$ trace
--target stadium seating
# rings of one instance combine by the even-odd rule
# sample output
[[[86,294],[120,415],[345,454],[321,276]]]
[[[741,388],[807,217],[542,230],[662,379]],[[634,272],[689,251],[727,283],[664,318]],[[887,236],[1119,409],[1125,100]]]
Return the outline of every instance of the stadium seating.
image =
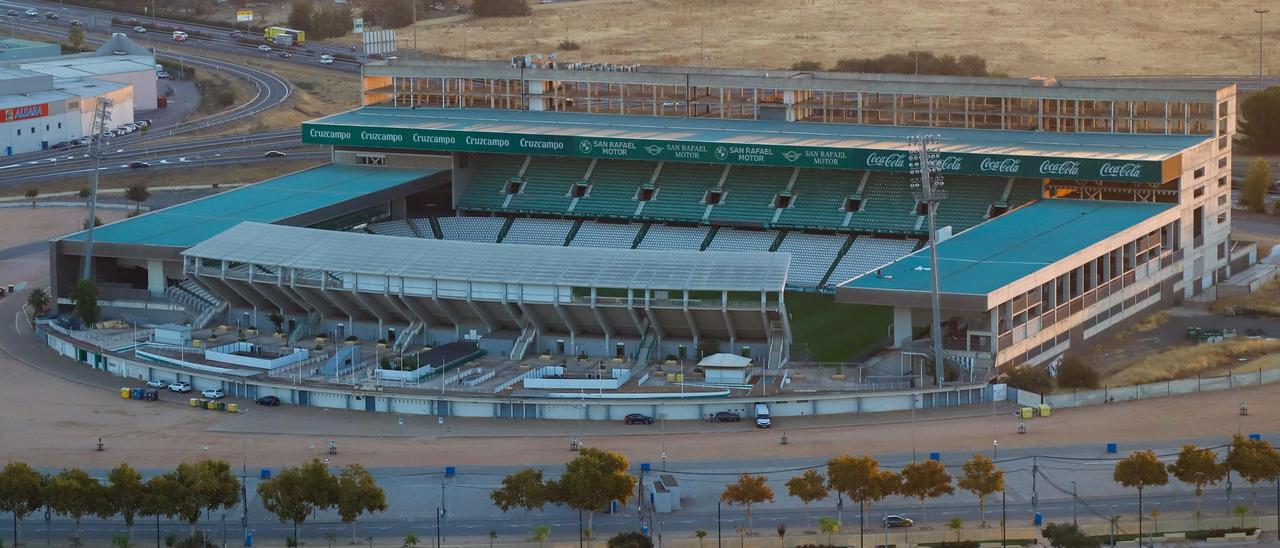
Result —
[[[871,172],[863,194],[863,209],[852,216],[849,228],[860,231],[875,232],[914,233],[918,216],[914,214],[915,202],[908,175],[903,173]]]
[[[522,192],[512,197],[505,210],[510,211],[536,213],[566,213],[572,200],[569,194],[572,185],[583,179],[590,162],[589,160],[567,158],[544,158],[534,157],[526,169],[524,176],[526,183]]]
[[[639,249],[662,249],[699,250],[709,231],[709,227],[685,227],[654,224],[650,226],[643,239],[637,247]]]
[[[368,230],[376,234],[405,237],[417,237],[417,235],[407,221],[402,219],[393,220],[371,223],[368,226]]]
[[[800,287],[814,288],[818,286],[849,237],[849,235],[811,234],[795,231],[786,235],[777,251],[791,253],[791,258],[788,276],[788,284]]]
[[[410,220],[413,226],[420,235],[425,238],[435,238],[435,235],[431,225],[430,219],[422,218],[415,218]]]
[[[626,224],[601,223],[587,221],[581,225],[570,245],[576,247],[627,248],[631,248],[635,238],[638,234],[643,225],[638,223]]]
[[[698,222],[703,218],[706,207],[702,200],[707,191],[715,188],[723,170],[723,166],[670,162],[664,164],[663,168],[657,179],[657,192],[654,198],[646,204],[641,215],[648,219]]]
[[[1010,209],[1023,205],[1029,202],[1043,198],[1043,192],[1042,181],[1037,179],[1019,179],[1015,181],[1013,186],[1006,201]]]
[[[438,220],[445,239],[450,240],[493,243],[497,241],[498,235],[502,227],[506,223],[506,219],[497,217],[443,217]]]
[[[777,232],[769,231],[758,231],[721,228],[706,249],[708,251],[768,251],[777,237]]]
[[[986,220],[990,207],[1000,200],[1008,183],[1008,178],[951,176],[946,179],[945,189],[947,196],[938,206],[936,221],[937,226],[952,226],[954,232],[965,230]]]
[[[637,188],[649,181],[657,164],[652,162],[617,160],[598,160],[589,180],[591,188],[588,196],[579,199],[573,210],[574,215],[607,217],[631,219],[638,204],[634,199]]]
[[[514,221],[502,243],[528,244],[535,245],[562,246],[575,221],[563,219],[542,219],[518,218]]]
[[[734,166],[730,171],[725,183],[726,193],[721,204],[713,208],[710,219],[717,222],[747,223],[757,225],[769,225],[772,221],[775,210],[773,206],[774,198],[779,192],[785,189],[793,169],[786,168],[744,167]]]
[[[524,156],[500,155],[484,155],[473,158],[474,166],[470,183],[459,203],[459,209],[472,210],[497,211],[502,210],[507,197],[505,192],[507,182],[518,174],[524,160]]]
[[[801,169],[792,191],[794,203],[792,207],[783,210],[776,224],[782,226],[820,228],[832,228],[842,226],[846,214],[844,210],[845,200],[856,192],[863,172],[858,171]]]
[[[852,245],[841,259],[827,281],[827,286],[834,286],[848,280],[866,273],[898,259],[912,252],[919,243],[915,240],[904,240],[880,238],[869,236],[858,236]]]

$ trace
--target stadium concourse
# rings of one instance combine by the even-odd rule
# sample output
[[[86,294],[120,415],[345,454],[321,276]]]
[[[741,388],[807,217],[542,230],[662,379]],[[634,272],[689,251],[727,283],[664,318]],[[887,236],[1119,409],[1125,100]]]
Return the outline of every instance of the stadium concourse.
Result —
[[[1147,81],[1037,82],[993,78],[869,77],[664,69],[605,72],[460,63],[392,62],[366,68],[364,107],[303,124],[304,142],[332,146],[334,163],[100,228],[94,262],[109,309],[144,300],[151,320],[263,326],[274,313],[285,317],[290,342],[315,334],[431,347],[465,340],[492,356],[519,362],[531,355],[596,358],[639,368],[667,360],[685,362],[717,351],[746,355],[769,370],[796,359],[797,331],[858,343],[840,348],[839,362],[874,343],[907,356],[926,346],[929,300],[928,223],[909,172],[908,139],[936,133],[947,198],[937,208],[944,340],[949,362],[963,379],[978,380],[997,365],[1043,362],[1142,310],[1201,292],[1245,265],[1227,250],[1230,136],[1234,129],[1234,87],[1162,88]],[[83,248],[81,233],[52,242],[55,295],[65,304]]]

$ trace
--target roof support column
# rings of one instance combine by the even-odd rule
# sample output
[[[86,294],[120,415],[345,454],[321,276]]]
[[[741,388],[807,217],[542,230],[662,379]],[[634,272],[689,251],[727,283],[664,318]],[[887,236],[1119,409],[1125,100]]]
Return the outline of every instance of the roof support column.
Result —
[[[439,298],[439,285],[438,280],[434,279],[432,281],[433,288],[432,291],[432,300],[441,311],[445,313],[446,317],[454,324],[455,332],[455,339],[459,341],[462,337],[462,322],[456,314],[447,303]]]
[[[429,329],[433,323],[433,318],[429,310],[418,302],[415,297],[404,295],[402,286],[400,293],[396,296],[423,324],[423,330],[425,331]]]
[[[570,347],[576,351],[576,336],[580,330],[579,326],[572,316],[567,313],[560,304],[557,299],[553,307],[561,319],[569,329],[570,341]]]
[[[492,314],[479,305],[473,298],[473,284],[468,283],[468,287],[466,301],[485,325],[490,333],[498,330],[498,325]]]
[[[332,304],[325,301],[314,299],[311,294],[319,291],[318,289],[306,287],[295,286],[287,288],[298,297],[297,298],[306,303],[313,310],[319,313],[322,318],[333,315],[333,311],[342,312],[334,308]]]
[[[695,347],[699,347],[700,336],[700,332],[695,319],[689,309],[689,294],[688,290],[683,290],[682,309],[684,315],[689,325],[693,338],[693,343]]]
[[[722,300],[721,307],[722,317],[729,335],[729,344],[731,349],[736,348],[737,336],[736,330],[733,324],[732,319],[728,311],[728,290],[722,292]]]
[[[385,331],[385,323],[389,316],[387,310],[370,298],[367,298],[359,292],[359,279],[358,275],[353,274],[355,277],[352,289],[349,296],[361,306],[365,310],[372,314],[377,321],[378,327],[379,338],[383,338],[382,335]]]
[[[633,290],[628,289],[627,306],[627,311],[633,322],[638,337],[643,337],[646,329],[644,321],[638,312],[634,301]]]
[[[259,299],[246,292],[245,288],[239,287],[241,283],[232,283],[239,280],[234,280],[230,282],[226,280],[225,261],[221,280],[226,286],[230,290],[240,297],[246,308],[253,308],[256,318]]]
[[[520,302],[516,303],[518,307],[529,321],[533,325],[539,337],[550,333],[544,321],[533,311],[531,307],[526,306],[523,302],[523,298],[521,298]]]
[[[233,306],[239,306],[245,308],[251,308],[253,304],[245,300],[239,293],[232,289],[226,281],[218,278],[204,275],[198,275],[194,279],[208,290]]]
[[[355,329],[355,319],[358,311],[348,307],[350,305],[338,293],[328,290],[329,272],[322,272],[321,295],[332,303],[337,308],[347,315],[348,324],[353,333]]]
[[[595,287],[591,287],[591,293],[590,308],[597,321],[601,328],[604,338],[605,348],[612,348],[610,339],[614,332],[614,329],[601,310],[598,306],[597,301],[597,291]]]
[[[651,305],[651,289],[644,289],[644,308],[646,312],[646,315],[659,340],[666,339],[665,332],[653,311]],[[641,335],[643,338],[643,333]]]

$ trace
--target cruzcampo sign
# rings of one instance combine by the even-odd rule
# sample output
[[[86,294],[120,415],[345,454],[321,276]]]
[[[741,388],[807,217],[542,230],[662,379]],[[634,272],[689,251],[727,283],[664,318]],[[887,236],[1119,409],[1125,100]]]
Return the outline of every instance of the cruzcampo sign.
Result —
[[[908,172],[909,164],[907,151],[835,147],[758,144],[731,142],[622,138],[387,127],[373,127],[353,125],[303,123],[303,139],[305,143],[352,147],[451,152],[476,152],[658,161],[677,161],[745,165]],[[1162,162],[1039,156],[1019,156],[973,153],[943,153],[941,160],[943,173],[1013,177],[1153,183],[1163,182]]]

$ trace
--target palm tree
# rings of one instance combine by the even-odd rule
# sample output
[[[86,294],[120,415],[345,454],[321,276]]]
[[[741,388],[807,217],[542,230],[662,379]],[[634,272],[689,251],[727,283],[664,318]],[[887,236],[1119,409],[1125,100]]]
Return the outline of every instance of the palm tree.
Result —
[[[828,535],[828,544],[833,544],[832,536],[840,531],[840,523],[836,518],[828,517],[820,517],[817,521],[818,528],[821,533]]]
[[[545,525],[537,525],[532,528],[529,540],[538,543],[540,547],[544,546],[544,542],[548,539],[551,531],[550,527]]]
[[[403,543],[404,548],[416,547],[419,541],[418,537],[414,533],[410,532],[405,535]]]
[[[695,535],[698,539],[700,548],[703,546],[703,542],[705,538],[708,534],[707,531],[701,530],[697,530],[699,531],[695,531]]]
[[[27,303],[33,310],[33,315],[39,315],[47,308],[50,299],[48,291],[42,288],[36,288],[31,291],[28,296]]]

